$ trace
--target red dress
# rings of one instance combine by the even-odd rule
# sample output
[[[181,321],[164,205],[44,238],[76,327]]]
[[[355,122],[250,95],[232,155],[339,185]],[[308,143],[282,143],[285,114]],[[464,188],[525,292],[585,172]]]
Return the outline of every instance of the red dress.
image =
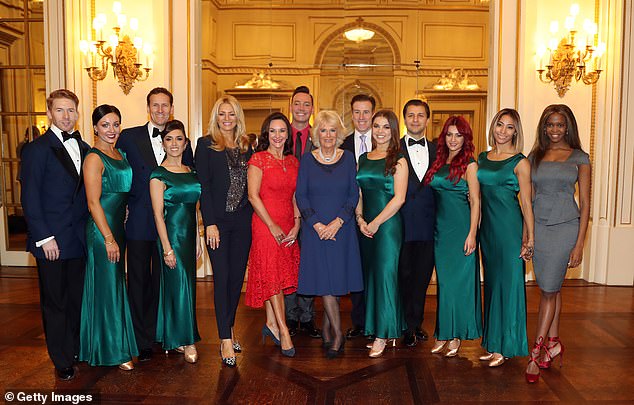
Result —
[[[262,307],[265,301],[281,291],[286,295],[295,292],[297,288],[299,261],[299,249],[297,241],[288,247],[278,244],[268,228],[255,212],[252,221],[252,243],[249,257],[247,285],[245,299],[247,305],[253,307]],[[282,161],[277,159],[267,151],[262,151],[254,154],[249,161],[249,165],[254,165],[262,170],[262,180],[260,190],[260,197],[269,215],[276,224],[280,226],[286,235],[294,225],[293,196],[295,192],[299,163],[293,155],[286,155]]]

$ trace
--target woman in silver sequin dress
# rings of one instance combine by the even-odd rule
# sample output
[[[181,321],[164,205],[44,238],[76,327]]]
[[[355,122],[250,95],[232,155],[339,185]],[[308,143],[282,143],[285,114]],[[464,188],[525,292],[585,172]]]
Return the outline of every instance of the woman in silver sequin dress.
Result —
[[[255,136],[246,135],[244,114],[240,105],[234,97],[226,95],[217,100],[212,110],[207,135],[198,141],[195,154],[195,163],[202,190],[200,204],[205,230],[205,241],[213,269],[214,287],[214,300],[217,324],[220,341],[220,352],[222,363],[233,368],[236,364],[236,353],[242,350],[233,330],[236,312],[243,282],[251,243],[251,221],[253,210],[248,200],[247,189],[247,163],[252,155]]]

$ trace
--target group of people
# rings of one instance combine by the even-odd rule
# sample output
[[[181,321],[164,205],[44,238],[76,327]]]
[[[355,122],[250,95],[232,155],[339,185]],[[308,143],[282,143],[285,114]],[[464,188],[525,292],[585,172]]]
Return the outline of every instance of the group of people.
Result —
[[[462,116],[449,117],[435,143],[425,137],[430,107],[418,98],[406,102],[402,112],[407,132],[401,139],[398,116],[388,109],[376,110],[374,97],[360,93],[350,101],[354,132],[347,136],[339,114],[324,109],[313,116],[313,96],[305,85],[294,90],[290,105],[292,121],[278,111],[265,118],[259,134],[247,134],[243,110],[234,96],[221,96],[213,106],[206,136],[199,139],[193,154],[182,123],[171,119],[174,98],[165,88],[154,88],[147,96],[149,123],[120,132],[121,114],[115,106],[101,105],[92,114],[95,144],[92,150],[76,132],[78,98],[68,90],[55,90],[47,100],[50,130],[22,151],[22,201],[29,230],[29,249],[37,259],[47,349],[62,380],[74,376],[73,361],[86,361],[91,365],[117,365],[124,370],[133,369],[132,356],[142,361],[151,359],[153,342],[160,342],[164,349],[183,353],[187,362],[197,362],[196,342],[200,340],[196,319],[195,263],[206,246],[213,270],[215,310],[222,364],[233,368],[242,347],[233,327],[248,264],[245,305],[266,309],[262,337],[271,339],[285,357],[296,356],[292,338],[299,331],[321,340],[326,358],[341,356],[347,339],[370,336],[369,357],[378,357],[400,337],[408,347],[428,338],[422,327],[426,292],[435,266],[438,284],[434,352],[456,357],[462,341],[482,338],[483,360],[495,368],[508,358],[529,355],[526,329],[525,262],[533,259],[536,278],[542,292],[536,337],[526,371],[527,382],[537,382],[540,372],[565,351],[558,332],[562,284],[567,268],[580,265],[589,215],[590,161],[581,148],[575,116],[566,105],[548,105],[538,123],[536,143],[527,159],[523,154],[523,132],[518,112],[503,108],[493,119],[487,136],[492,149],[474,157],[473,131]],[[343,333],[339,299],[347,294],[352,300],[352,328]],[[324,312],[321,331],[315,327],[313,300],[321,296]],[[480,253],[484,269],[484,294],[481,298]],[[197,213],[201,214],[204,229],[199,233]],[[579,204],[574,199],[578,184]]]

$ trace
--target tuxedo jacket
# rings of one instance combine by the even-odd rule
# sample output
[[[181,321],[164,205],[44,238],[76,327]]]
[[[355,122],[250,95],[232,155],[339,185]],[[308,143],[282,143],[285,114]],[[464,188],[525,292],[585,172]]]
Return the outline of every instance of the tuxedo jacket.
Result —
[[[406,200],[400,211],[403,219],[404,237],[404,242],[417,241],[432,241],[434,237],[435,215],[435,201],[432,189],[428,186],[423,186],[423,182],[419,180],[413,168],[406,144],[403,137],[401,143],[402,152],[407,161],[409,170]],[[427,141],[429,157],[429,168],[435,160],[436,154],[436,146],[434,143]]]
[[[341,149],[350,151],[353,155],[354,156],[356,156],[355,147],[354,136],[354,132],[353,132],[347,136],[344,140],[340,147]]]
[[[158,237],[152,209],[149,188],[150,173],[158,166],[148,132],[148,123],[141,126],[125,129],[121,134],[116,146],[124,152],[133,172],[132,184],[128,199],[128,217],[126,223],[126,237],[131,240],[155,241]],[[182,160],[185,165],[193,167],[193,153],[188,139]]]
[[[201,186],[200,208],[205,226],[216,225],[224,219],[226,215],[226,205],[228,192],[230,185],[229,171],[227,157],[225,151],[217,151],[210,148],[211,144],[211,136],[206,136],[198,140],[195,153],[196,170]],[[253,153],[251,149],[247,152],[247,162]],[[251,205],[247,203],[247,209],[252,210]]]
[[[28,228],[27,233],[27,250],[39,259],[46,259],[42,247],[36,247],[35,243],[53,235],[60,250],[60,259],[71,259],[85,257],[85,228],[88,212],[82,172],[78,174],[72,159],[57,136],[49,129],[43,135],[32,142],[23,151],[19,177],[21,184],[21,202]],[[81,155],[82,163],[91,146],[82,140],[78,142]]]

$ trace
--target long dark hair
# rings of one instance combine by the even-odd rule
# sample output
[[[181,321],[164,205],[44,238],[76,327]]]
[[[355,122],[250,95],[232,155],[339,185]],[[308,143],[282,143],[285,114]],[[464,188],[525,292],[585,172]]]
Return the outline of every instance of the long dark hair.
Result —
[[[110,113],[115,113],[118,117],[121,122],[121,114],[118,108],[112,105],[102,104],[95,108],[92,114],[92,123],[95,127],[101,119],[106,115]]]
[[[538,125],[535,143],[530,154],[532,156],[533,168],[537,169],[545,154],[550,144],[550,139],[546,132],[546,125],[549,118],[554,114],[559,114],[563,115],[566,121],[566,132],[563,138],[571,148],[582,150],[581,142],[579,136],[577,123],[574,115],[572,111],[567,105],[561,104],[552,104],[545,108],[540,118]]]
[[[395,113],[389,110],[383,109],[375,113],[372,118],[372,127],[377,117],[381,117],[386,118],[390,127],[391,136],[390,137],[390,141],[386,153],[385,169],[384,174],[387,175],[389,174],[394,175],[396,171],[396,165],[400,156],[400,135],[398,118]],[[376,148],[376,143],[373,136],[372,139],[372,149]]]
[[[283,113],[279,112],[274,112],[265,118],[262,125],[257,147],[255,151],[266,151],[270,145],[269,137],[269,133],[270,125],[273,120],[282,120],[286,126],[287,132],[287,138],[284,144],[283,155],[288,155],[292,154],[292,145],[293,141],[292,136],[291,125],[287,117]]]
[[[425,176],[424,181],[425,185],[429,184],[437,171],[445,164],[449,154],[449,150],[446,143],[446,138],[450,126],[455,126],[459,133],[463,136],[464,142],[462,148],[452,160],[450,164],[449,174],[447,178],[455,184],[458,183],[466,171],[469,163],[472,158],[475,148],[473,142],[473,136],[471,127],[464,117],[460,116],[451,116],[446,121],[437,142],[437,147],[436,158]]]

